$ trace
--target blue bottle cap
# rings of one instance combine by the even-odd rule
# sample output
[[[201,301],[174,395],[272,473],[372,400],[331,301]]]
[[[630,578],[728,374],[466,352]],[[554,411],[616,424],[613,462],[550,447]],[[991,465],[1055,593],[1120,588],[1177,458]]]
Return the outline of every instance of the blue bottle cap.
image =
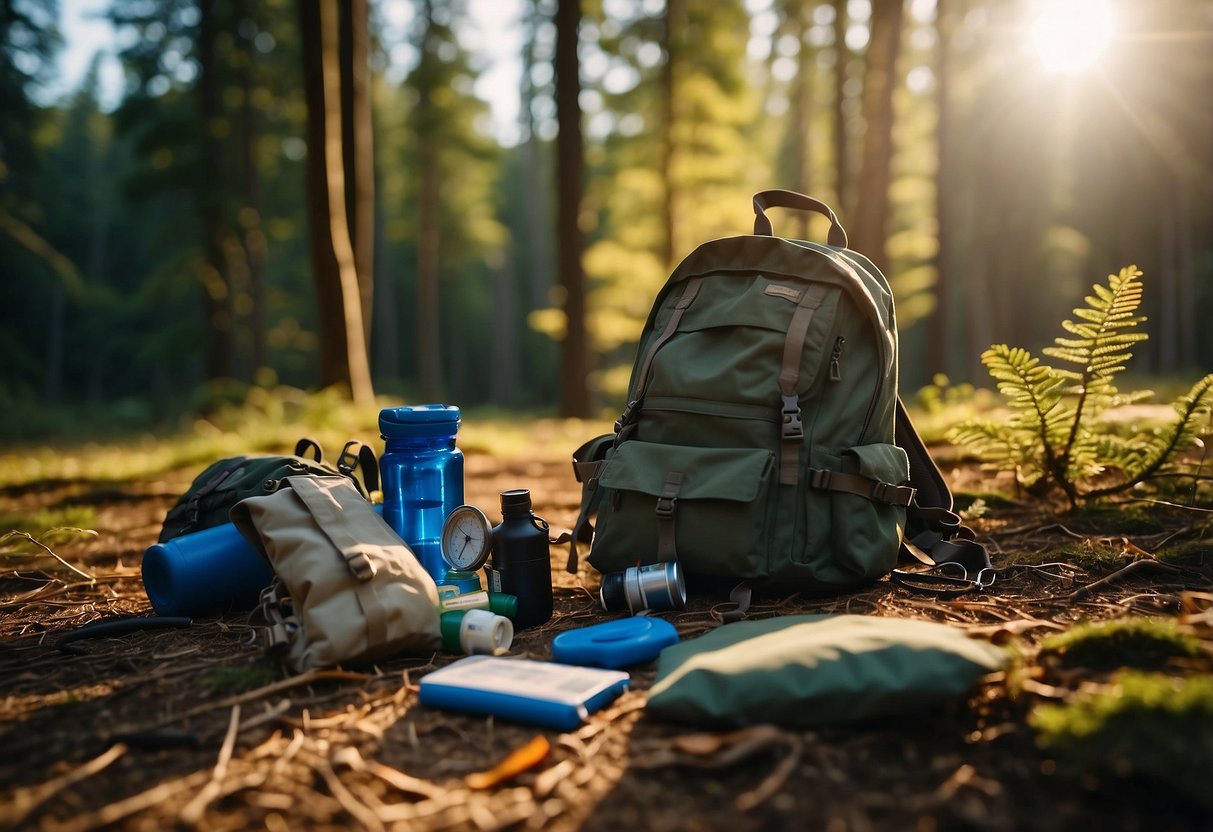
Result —
[[[452,436],[458,431],[461,411],[458,406],[439,404],[428,404],[381,409],[379,417],[379,426],[382,439],[431,437]]]

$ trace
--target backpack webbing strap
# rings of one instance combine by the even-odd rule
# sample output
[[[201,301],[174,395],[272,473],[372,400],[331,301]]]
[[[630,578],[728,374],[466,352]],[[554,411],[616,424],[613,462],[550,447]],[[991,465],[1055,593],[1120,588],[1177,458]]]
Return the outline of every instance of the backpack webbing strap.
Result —
[[[974,572],[991,566],[988,553],[983,545],[975,543],[973,531],[962,524],[960,518],[953,510],[953,498],[947,483],[912,423],[899,397],[896,402],[895,423],[895,442],[905,451],[909,460],[910,482],[917,492],[907,506],[905,538],[901,546],[902,552],[928,565],[955,562]]]
[[[786,336],[779,379],[781,398],[781,427],[780,484],[794,485],[798,478],[799,451],[804,436],[799,401],[796,391],[805,339],[814,314],[823,301],[828,288],[826,284],[814,283],[804,291],[791,318]]]
[[[703,281],[703,277],[695,277],[688,280],[674,307],[673,313],[663,331],[652,343],[645,356],[635,377],[630,402],[624,414],[616,425],[617,434],[615,445],[625,440],[632,431],[631,421],[637,411],[634,405],[641,398],[646,387],[652,363],[657,353],[665,343],[671,339],[676,332],[681,319],[694,300]]]
[[[906,486],[902,486],[873,479],[862,475],[821,469],[809,469],[808,485],[813,488],[852,494],[874,501],[896,506],[909,506],[913,500],[916,489]]]
[[[573,453],[574,476],[582,485],[582,499],[578,517],[570,533],[561,535],[550,542],[558,544],[569,542],[569,553],[565,570],[572,574],[577,574],[579,563],[577,547],[578,542],[591,542],[593,534],[591,517],[596,513],[602,492],[598,488],[598,478],[606,464],[605,457],[615,437],[611,434],[604,434],[587,441]]]
[[[684,477],[684,473],[671,471],[667,473],[657,500],[655,510],[658,520],[657,530],[658,534],[657,555],[659,561],[673,561],[677,559],[677,550],[675,538],[675,514],[678,496],[681,489]]]

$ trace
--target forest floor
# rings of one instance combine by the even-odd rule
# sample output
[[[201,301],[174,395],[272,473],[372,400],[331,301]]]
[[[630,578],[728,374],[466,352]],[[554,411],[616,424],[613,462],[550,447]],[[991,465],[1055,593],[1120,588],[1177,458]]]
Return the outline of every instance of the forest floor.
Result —
[[[165,512],[201,465],[146,480],[47,479],[0,491],[0,514],[12,515],[56,508],[89,506],[98,535],[55,545],[55,553],[91,580],[49,558],[4,561],[0,582],[0,827],[54,830],[199,828],[618,829],[1037,830],[1077,828],[1175,830],[1213,828],[1213,720],[1125,731],[1092,755],[1042,747],[1031,717],[1038,709],[1116,688],[1115,666],[1064,666],[1038,652],[1042,639],[1080,623],[1139,616],[1168,618],[1203,645],[1200,656],[1182,658],[1120,654],[1114,665],[1139,661],[1179,683],[1208,678],[1213,668],[1213,531],[1207,511],[1152,505],[1063,515],[1044,505],[994,499],[974,525],[1002,574],[993,588],[948,601],[912,594],[884,579],[864,591],[837,597],[764,599],[752,614],[854,613],[934,620],[1014,648],[1013,670],[985,677],[965,701],[862,724],[715,732],[657,721],[644,708],[657,664],[633,668],[631,690],[569,734],[430,709],[417,704],[419,677],[458,658],[450,655],[292,677],[249,646],[244,613],[195,620],[192,626],[85,641],[83,656],[57,650],[60,637],[91,621],[152,613],[140,581],[141,554],[155,539]],[[473,450],[467,456],[466,497],[492,517],[500,490],[530,487],[537,511],[557,530],[572,526],[580,493],[566,461],[503,461]],[[560,547],[552,548],[556,614],[547,625],[518,632],[511,654],[548,660],[554,634],[601,620],[589,572],[568,576]],[[473,790],[465,775],[490,768],[540,734],[552,747],[540,764],[497,786]],[[688,610],[661,614],[687,639],[717,626],[721,599],[692,597]],[[991,492],[975,465],[948,463],[945,470],[958,492]]]

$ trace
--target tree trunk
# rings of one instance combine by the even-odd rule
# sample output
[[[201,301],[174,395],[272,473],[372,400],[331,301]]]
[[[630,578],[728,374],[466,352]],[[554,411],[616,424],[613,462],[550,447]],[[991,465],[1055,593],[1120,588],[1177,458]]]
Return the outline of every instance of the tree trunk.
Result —
[[[677,188],[674,179],[676,141],[675,137],[677,65],[681,58],[679,42],[679,27],[685,24],[685,0],[667,0],[662,38],[662,44],[665,60],[662,72],[661,100],[662,114],[662,154],[660,162],[663,192],[662,217],[664,235],[660,254],[667,271],[673,268],[676,254]]]
[[[230,377],[232,370],[232,328],[231,295],[222,243],[222,203],[219,183],[223,182],[220,149],[215,132],[219,111],[216,46],[218,26],[215,16],[215,0],[199,0],[198,60],[199,64],[198,97],[198,111],[201,128],[203,182],[214,187],[200,187],[198,196],[203,238],[202,255],[203,306],[209,338],[204,355],[204,376],[208,380]]]
[[[936,140],[937,172],[935,182],[935,200],[937,227],[937,248],[934,260],[936,275],[936,304],[927,326],[927,349],[930,374],[941,373],[951,376],[953,308],[954,303],[951,266],[952,230],[953,218],[951,208],[953,181],[953,163],[950,144],[950,99],[951,47],[954,19],[950,0],[936,0],[936,28],[938,37],[935,68]]]
[[[250,302],[248,320],[251,339],[250,352],[250,366],[255,383],[258,371],[269,366],[268,352],[266,344],[264,269],[267,251],[266,239],[261,217],[260,178],[256,155],[256,146],[259,133],[257,111],[252,99],[255,85],[254,70],[256,56],[251,39],[242,37],[238,40],[245,59],[240,74],[242,92],[242,138],[245,212],[240,221],[242,241],[247,267]]]
[[[882,270],[888,266],[885,244],[889,207],[890,174],[893,149],[893,94],[896,83],[903,9],[903,0],[874,0],[872,6],[871,31],[865,76],[863,104],[864,130],[858,200],[852,224],[852,248],[870,257]]]
[[[305,91],[308,107],[308,182],[311,253],[316,288],[322,385],[346,384],[355,403],[360,406],[373,407],[373,390],[369,370],[361,299],[347,212],[341,117],[337,0],[299,0],[303,52]]]
[[[358,279],[366,341],[369,348],[373,315],[374,194],[373,143],[369,74],[369,17],[368,0],[341,0],[338,4],[341,69],[342,157],[346,180],[345,191],[349,229]]]
[[[420,127],[418,157],[420,202],[419,206],[417,298],[417,353],[419,393],[424,401],[437,401],[442,398],[439,279],[439,187],[437,167],[437,151],[431,130],[434,120],[431,90],[428,82],[419,84],[415,120]],[[434,51],[429,42],[434,38],[433,5],[428,0],[424,4],[425,24],[426,28],[421,48],[423,60]]]
[[[848,18],[846,0],[834,0],[834,53],[835,57],[832,138],[834,157],[834,168],[836,209],[845,218],[849,218],[849,160],[847,127],[845,107],[846,98],[845,85],[850,54],[845,39]]]
[[[559,0],[556,15],[557,38],[554,63],[558,128],[557,147],[557,212],[558,266],[564,294],[566,332],[561,347],[560,392],[560,414],[566,417],[589,417],[593,410],[588,378],[590,368],[585,303],[585,281],[581,259],[583,246],[579,222],[582,193],[583,146],[581,124],[578,36],[581,19],[580,0]]]
[[[815,64],[814,55],[806,38],[810,24],[808,18],[812,11],[807,5],[793,12],[795,19],[794,30],[798,40],[797,73],[793,89],[792,114],[793,131],[791,180],[793,189],[804,194],[809,194],[811,189],[811,132],[810,127],[813,105],[813,72]],[[799,229],[800,239],[808,240],[810,213],[798,211],[796,221]]]

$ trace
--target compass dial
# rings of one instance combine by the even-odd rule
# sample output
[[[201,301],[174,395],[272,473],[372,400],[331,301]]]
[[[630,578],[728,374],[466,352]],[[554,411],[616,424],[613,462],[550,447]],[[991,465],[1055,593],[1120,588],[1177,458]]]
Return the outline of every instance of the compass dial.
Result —
[[[448,515],[443,528],[441,540],[442,553],[446,561],[453,569],[473,572],[481,568],[487,560],[491,546],[492,530],[488,520],[482,511],[472,505],[464,505],[456,508]]]

